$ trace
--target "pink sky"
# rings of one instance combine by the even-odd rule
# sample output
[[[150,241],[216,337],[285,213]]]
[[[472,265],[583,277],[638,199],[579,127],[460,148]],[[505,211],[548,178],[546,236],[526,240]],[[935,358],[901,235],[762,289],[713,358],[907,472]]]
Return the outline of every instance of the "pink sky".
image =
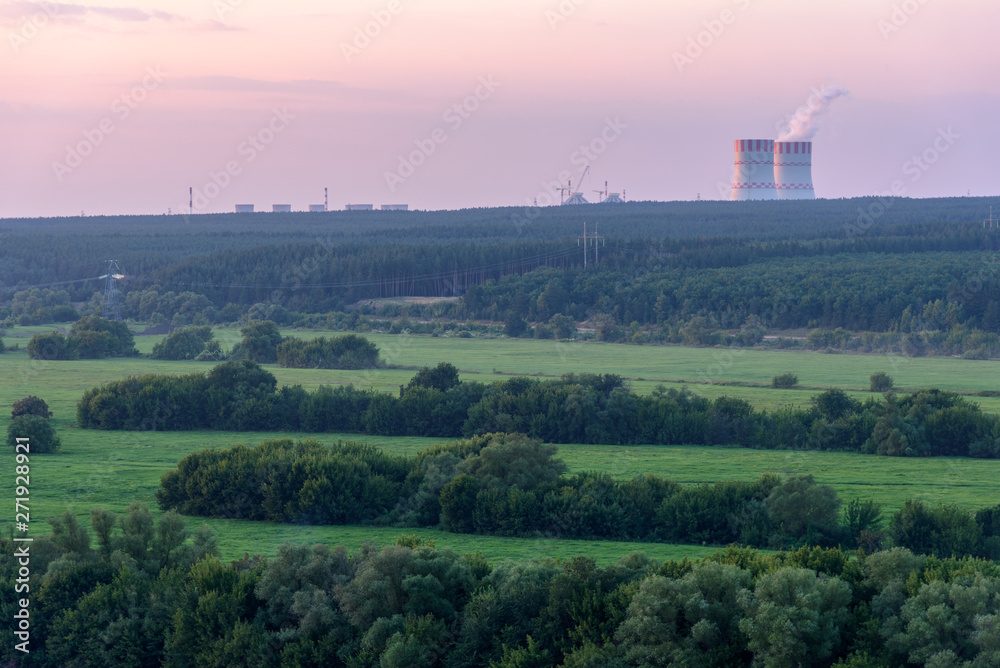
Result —
[[[0,117],[8,155],[0,165],[0,217],[178,212],[186,206],[189,185],[205,194],[201,212],[231,212],[236,203],[254,203],[260,211],[285,202],[298,211],[322,201],[323,187],[330,187],[331,209],[350,203],[406,203],[424,209],[511,205],[547,200],[546,185],[590,166],[586,195],[604,184],[636,201],[728,197],[733,138],[776,138],[780,121],[809,100],[811,90],[831,83],[851,91],[833,103],[814,141],[814,180],[819,197],[849,197],[883,192],[900,180],[909,196],[996,195],[1000,79],[995,27],[1000,21],[1000,3],[986,0],[711,0],[485,0],[348,0],[339,2],[239,0],[103,1],[98,5],[0,0]],[[355,36],[367,27],[376,35],[366,44]]]

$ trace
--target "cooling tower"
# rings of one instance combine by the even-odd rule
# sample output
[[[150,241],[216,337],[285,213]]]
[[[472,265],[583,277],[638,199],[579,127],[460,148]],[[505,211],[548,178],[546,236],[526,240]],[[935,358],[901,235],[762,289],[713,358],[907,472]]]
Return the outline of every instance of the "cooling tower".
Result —
[[[777,141],[774,145],[774,175],[779,199],[783,200],[800,199],[815,199],[811,173],[812,159],[812,142],[787,142]]]
[[[774,140],[748,139],[746,140],[735,140],[735,175],[730,200],[734,201],[751,200],[775,200],[778,196],[775,186],[774,159]]]

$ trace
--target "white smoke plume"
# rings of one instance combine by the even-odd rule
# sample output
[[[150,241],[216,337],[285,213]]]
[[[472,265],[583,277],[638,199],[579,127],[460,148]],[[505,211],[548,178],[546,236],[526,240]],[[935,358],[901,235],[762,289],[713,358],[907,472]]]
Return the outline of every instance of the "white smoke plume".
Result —
[[[849,90],[836,86],[828,84],[819,89],[813,88],[810,95],[805,104],[799,107],[794,114],[789,115],[779,126],[780,135],[777,141],[810,141],[820,129],[819,119],[826,111],[832,102],[838,98],[849,94]]]

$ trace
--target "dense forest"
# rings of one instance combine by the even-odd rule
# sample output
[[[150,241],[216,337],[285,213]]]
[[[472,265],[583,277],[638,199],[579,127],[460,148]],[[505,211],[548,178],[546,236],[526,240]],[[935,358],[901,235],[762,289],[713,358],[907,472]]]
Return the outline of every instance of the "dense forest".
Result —
[[[769,555],[734,546],[703,559],[658,563],[635,553],[603,568],[587,557],[490,562],[478,554],[459,554],[407,535],[388,546],[366,545],[353,553],[339,547],[284,544],[271,560],[249,555],[227,565],[215,558],[215,537],[205,527],[191,533],[177,514],[168,511],[155,521],[148,509],[136,503],[121,515],[94,507],[88,531],[70,511],[51,519],[52,532],[32,543],[30,576],[20,577],[16,543],[0,537],[0,614],[15,620],[18,596],[31,595],[30,629],[0,635],[0,660],[27,667],[185,666],[279,668],[346,667],[429,668],[555,666],[620,668],[658,666],[838,666],[858,668],[925,666],[994,667],[1000,660],[1000,570],[994,562],[918,555],[903,547],[871,553],[808,547]]]
[[[544,336],[554,328],[553,317],[587,321],[602,339],[713,345],[741,331],[751,333],[731,343],[758,345],[764,332],[804,328],[853,333],[829,348],[993,357],[1000,355],[1000,234],[981,225],[992,200],[972,198],[932,200],[860,198],[851,200],[800,202],[690,202],[531,209],[490,209],[447,212],[288,214],[3,221],[0,272],[0,319],[9,325],[73,320],[73,313],[101,312],[101,259],[115,253],[127,276],[121,283],[123,317],[140,321],[195,325],[238,321],[252,311],[282,324],[318,325],[313,315],[367,310],[363,300],[403,297],[449,297],[453,301],[405,307],[404,318],[530,323],[514,327],[515,334]],[[578,241],[584,220],[605,237],[600,248],[590,248],[587,268]]]

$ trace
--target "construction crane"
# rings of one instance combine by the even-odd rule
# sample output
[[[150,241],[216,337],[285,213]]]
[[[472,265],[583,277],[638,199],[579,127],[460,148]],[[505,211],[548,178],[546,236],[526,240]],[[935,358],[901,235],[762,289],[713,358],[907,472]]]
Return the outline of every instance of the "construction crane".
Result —
[[[592,191],[599,195],[598,203],[603,202],[608,196],[608,183],[606,180],[604,190],[597,189]]]
[[[564,204],[571,205],[588,204],[588,201],[584,198],[582,188],[583,182],[589,171],[589,164],[583,172],[578,182],[577,190],[570,190],[570,197]]]
[[[560,187],[556,188],[560,193],[560,205],[565,204],[565,196],[567,192],[572,192],[571,183],[569,181],[566,187]]]

